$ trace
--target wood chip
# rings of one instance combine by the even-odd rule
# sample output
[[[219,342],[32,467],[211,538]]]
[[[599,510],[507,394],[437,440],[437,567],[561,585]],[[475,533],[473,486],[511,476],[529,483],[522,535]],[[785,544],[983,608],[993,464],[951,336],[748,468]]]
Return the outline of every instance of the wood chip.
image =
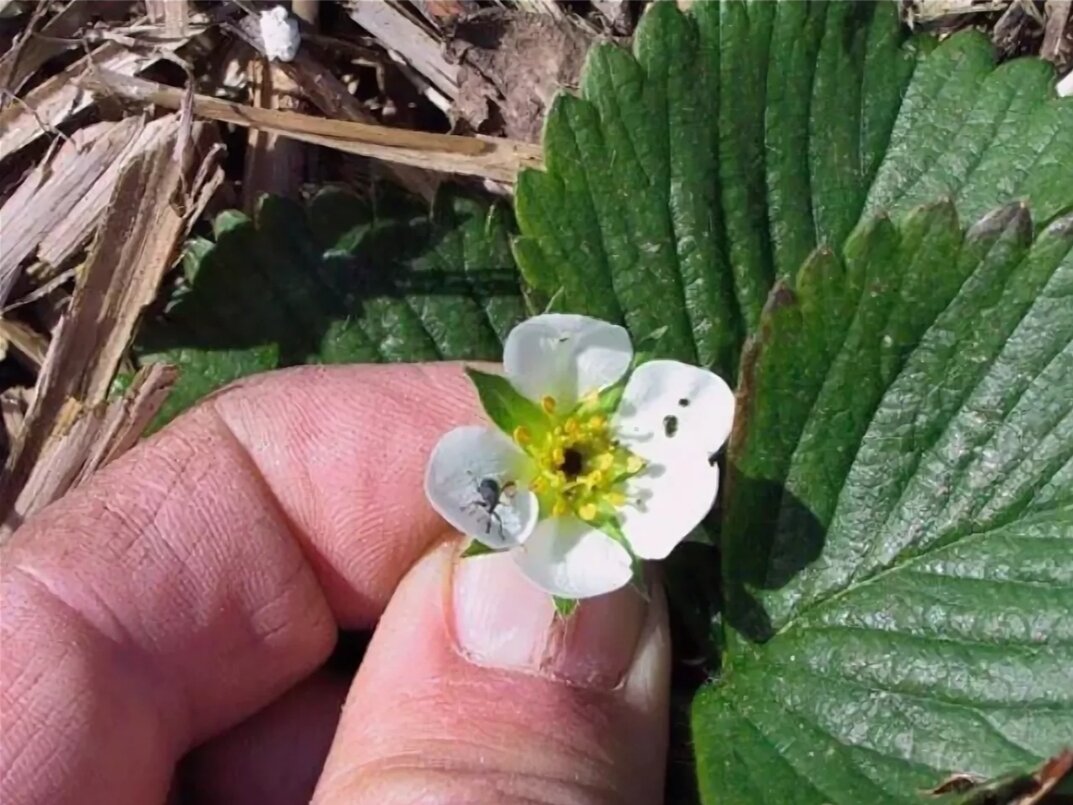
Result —
[[[348,4],[350,18],[369,32],[378,40],[426,79],[450,100],[456,97],[458,90],[457,66],[448,62],[443,53],[442,43],[392,2],[363,2],[359,0]]]
[[[907,21],[911,26],[918,22],[924,23],[947,17],[968,14],[986,13],[1006,10],[1013,0],[911,0],[903,5],[904,12]]]
[[[31,35],[10,50],[0,61],[0,86],[12,93],[17,93],[26,81],[50,59],[68,50],[79,46],[80,42],[74,38],[93,18],[99,18],[103,21],[116,21],[128,15],[130,3],[120,0],[99,0],[95,2],[70,2],[40,29],[41,36]]]
[[[291,197],[297,196],[305,175],[305,153],[307,146],[295,140],[255,128],[248,129],[242,190],[245,210],[252,212],[262,194],[269,193]],[[249,84],[255,107],[287,111],[300,111],[299,86],[277,64],[258,58],[250,61],[248,65]]]
[[[1073,56],[1073,26],[1071,26],[1071,12],[1073,12],[1073,4],[1068,0],[1047,0],[1044,11],[1046,21],[1044,31],[1044,37],[1040,52],[1041,58],[1048,60],[1061,70],[1067,66],[1069,58]]]
[[[14,347],[16,357],[20,357],[26,366],[36,372],[40,369],[46,357],[49,342],[47,338],[22,322],[12,319],[0,317],[0,339],[4,340]]]
[[[120,174],[133,160],[154,149],[161,143],[174,137],[181,124],[177,115],[167,115],[150,122],[144,126],[71,210],[42,240],[37,255],[37,259],[55,268],[59,267],[85,244],[93,234],[106,208]]]
[[[160,52],[171,52],[185,42],[179,40],[151,53],[136,53],[112,42],[103,45],[37,87],[21,101],[10,105],[0,113],[0,159],[6,159],[47,133],[53,133],[64,122],[88,107],[93,101],[93,96],[76,82],[79,77],[99,70],[124,75],[135,75],[161,60]]]
[[[153,363],[139,372],[126,393],[120,399],[83,409],[72,400],[65,405],[61,416],[62,426],[50,436],[19,494],[13,509],[21,515],[0,525],[0,545],[10,537],[18,523],[60,497],[135,444],[159,410],[177,377],[177,371],[174,367]]]
[[[32,475],[45,452],[46,445],[62,436],[81,411],[102,406],[143,310],[155,297],[161,279],[176,257],[191,208],[187,200],[203,196],[193,177],[213,177],[200,160],[189,161],[185,170],[174,161],[174,143],[166,142],[131,163],[119,178],[110,205],[85,268],[79,278],[68,314],[57,329],[36,385],[34,399],[7,462],[4,483],[0,491],[0,513],[6,530],[13,530],[44,498],[37,493],[27,499],[22,493]],[[210,128],[196,126],[191,143],[196,153],[203,155],[208,151]],[[47,489],[63,491],[63,484],[49,484]]]
[[[33,254],[44,239],[65,220],[83,197],[92,190],[101,177],[136,137],[143,124],[141,118],[129,118],[118,123],[101,123],[78,131],[58,152],[53,160],[41,163],[32,171],[0,210],[0,220],[7,231],[0,259],[0,307],[5,304],[19,276],[22,262]]]
[[[543,154],[538,146],[500,138],[464,137],[407,130],[252,107],[198,95],[193,100],[194,113],[201,117],[270,131],[299,140],[345,152],[441,172],[468,175],[512,183],[522,167],[540,167]],[[101,72],[84,80],[87,87],[103,93],[111,92],[122,97],[174,109],[182,103],[183,92],[173,87],[140,79]]]

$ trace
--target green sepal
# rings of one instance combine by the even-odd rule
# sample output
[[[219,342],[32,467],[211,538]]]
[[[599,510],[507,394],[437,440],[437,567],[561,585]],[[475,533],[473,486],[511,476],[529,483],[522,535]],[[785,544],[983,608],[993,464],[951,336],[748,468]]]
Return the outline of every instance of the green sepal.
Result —
[[[553,601],[557,615],[564,619],[569,618],[578,607],[579,601],[576,599],[563,598],[558,596],[552,596]]]
[[[500,552],[473,538],[460,555],[460,558],[464,559]]]
[[[477,391],[483,408],[488,416],[498,428],[511,436],[518,426],[527,428],[534,437],[544,432],[548,426],[548,419],[540,407],[517,391],[506,378],[467,367],[466,372]]]
[[[623,383],[638,366],[655,358],[665,354],[662,344],[664,338],[668,332],[669,327],[665,325],[648,333],[639,339],[634,347],[634,353],[629,370],[623,379]]]

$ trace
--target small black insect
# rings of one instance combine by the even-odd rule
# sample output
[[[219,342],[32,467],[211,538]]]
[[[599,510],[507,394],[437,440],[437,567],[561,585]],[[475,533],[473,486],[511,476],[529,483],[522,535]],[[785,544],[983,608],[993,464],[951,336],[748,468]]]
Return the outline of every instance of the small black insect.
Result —
[[[498,525],[500,536],[503,537],[503,526],[500,514],[496,511],[504,498],[511,499],[516,491],[516,485],[513,480],[501,485],[495,478],[487,477],[478,481],[477,488],[479,499],[472,502],[467,506],[483,509],[488,515],[485,531],[486,535],[490,532],[493,521]]]
[[[681,407],[686,407],[690,404],[690,400],[687,398],[682,398],[678,400],[678,405]]]
[[[678,430],[678,418],[673,415],[668,415],[663,418],[663,426],[665,434],[668,438],[674,437]]]

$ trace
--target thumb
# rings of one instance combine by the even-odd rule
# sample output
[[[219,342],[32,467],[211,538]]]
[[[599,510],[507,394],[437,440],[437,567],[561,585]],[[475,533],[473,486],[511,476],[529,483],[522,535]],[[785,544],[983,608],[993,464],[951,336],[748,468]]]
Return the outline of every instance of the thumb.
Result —
[[[455,802],[476,803],[652,803],[661,802],[668,729],[669,643],[662,589],[656,589],[649,603],[630,588],[583,603],[567,622],[556,617],[551,599],[524,580],[508,555],[490,555],[457,561],[457,545],[452,541],[428,553],[402,581],[381,620],[352,687],[313,803]]]

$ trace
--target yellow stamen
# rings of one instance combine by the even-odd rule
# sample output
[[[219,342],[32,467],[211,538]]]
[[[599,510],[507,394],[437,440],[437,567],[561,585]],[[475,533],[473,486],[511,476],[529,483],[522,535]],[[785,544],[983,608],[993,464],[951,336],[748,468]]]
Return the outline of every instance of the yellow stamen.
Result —
[[[564,516],[570,510],[567,503],[564,499],[560,498],[554,502],[552,509],[552,516]]]
[[[621,507],[626,503],[627,499],[623,493],[615,491],[607,492],[604,497],[607,502],[616,507]]]
[[[556,401],[551,395],[545,395],[541,401],[541,405],[544,412],[550,415],[554,413],[556,408]]]
[[[600,415],[595,415],[589,419],[588,424],[589,429],[593,431],[601,431],[605,428],[606,420],[604,416]]]
[[[523,447],[531,443],[531,435],[529,431],[526,427],[519,425],[514,430],[512,435],[515,442],[519,445]]]
[[[585,407],[592,407],[598,404],[599,400],[599,393],[597,390],[593,390],[584,396],[581,401],[581,405]]]
[[[629,473],[636,473],[641,471],[645,466],[645,461],[640,457],[634,454],[629,456],[626,463],[626,468]]]
[[[604,471],[610,470],[614,462],[614,457],[609,451],[596,456],[593,460],[593,464],[597,470]]]
[[[597,512],[597,507],[591,503],[587,503],[578,508],[578,516],[583,520],[588,521],[595,519]]]
[[[541,477],[533,480],[529,486],[530,490],[536,494],[542,494],[547,488],[547,482],[545,478]]]
[[[565,460],[565,454],[564,449],[560,446],[556,446],[553,450],[551,454],[554,464],[557,467],[561,466]]]

